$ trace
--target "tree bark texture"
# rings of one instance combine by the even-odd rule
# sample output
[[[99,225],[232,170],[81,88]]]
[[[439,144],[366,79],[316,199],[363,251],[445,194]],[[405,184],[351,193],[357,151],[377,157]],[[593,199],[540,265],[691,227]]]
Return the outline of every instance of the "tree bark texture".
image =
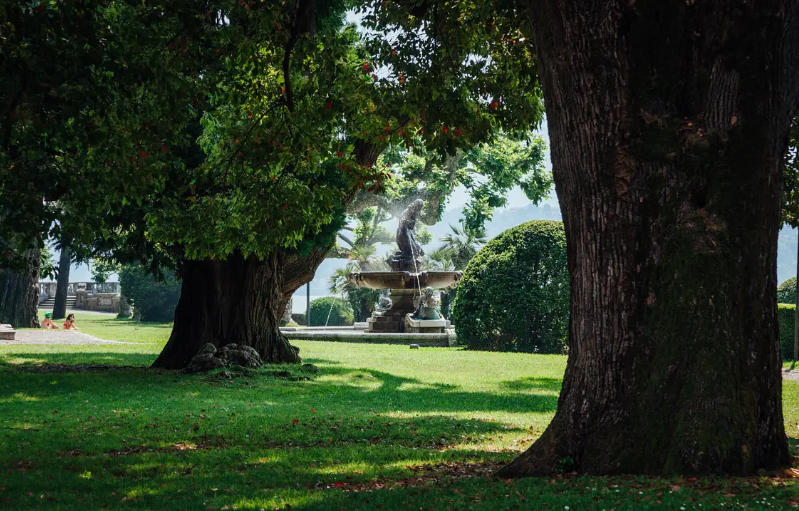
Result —
[[[294,291],[313,278],[316,269],[325,257],[325,250],[316,250],[306,257],[278,254],[265,261],[233,253],[227,260],[186,261],[183,268],[181,296],[176,309],[174,325],[169,341],[153,365],[160,368],[175,369],[184,368],[204,344],[210,343],[219,348],[227,344],[247,345],[255,348],[266,363],[297,363],[301,361],[298,348],[291,345],[279,329],[280,319]]]
[[[538,0],[528,3],[546,105],[555,182],[566,229],[571,287],[570,353],[556,415],[545,433],[533,446],[498,474],[507,478],[571,470],[596,474],[746,474],[787,465],[789,457],[783,424],[776,296],[776,256],[780,211],[781,176],[790,120],[797,96],[797,2],[793,0]]]
[[[68,245],[62,244],[60,256],[58,277],[57,278],[56,291],[53,308],[52,319],[64,319],[66,316],[66,311],[71,262],[71,254]]]
[[[39,247],[28,249],[21,256],[27,261],[28,269],[24,270],[10,269],[0,269],[0,324],[10,324],[16,328],[39,328],[40,324],[38,319],[39,289]]]

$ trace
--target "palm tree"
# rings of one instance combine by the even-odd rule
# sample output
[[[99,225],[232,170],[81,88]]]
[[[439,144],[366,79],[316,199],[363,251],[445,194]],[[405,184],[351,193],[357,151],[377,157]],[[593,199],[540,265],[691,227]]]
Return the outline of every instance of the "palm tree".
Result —
[[[367,288],[360,288],[349,282],[348,277],[350,273],[359,272],[363,268],[362,264],[357,261],[352,261],[345,266],[334,271],[329,280],[329,288],[332,293],[340,295],[349,302],[354,312],[355,320],[360,322],[365,321],[371,315],[380,296],[381,291]],[[383,262],[373,257],[363,263],[378,266]]]
[[[448,259],[456,270],[464,270],[469,262],[474,256],[480,248],[487,241],[483,234],[469,229],[460,229],[454,226],[450,225],[451,232],[441,238],[442,244],[435,252],[440,252],[438,257],[444,259]]]

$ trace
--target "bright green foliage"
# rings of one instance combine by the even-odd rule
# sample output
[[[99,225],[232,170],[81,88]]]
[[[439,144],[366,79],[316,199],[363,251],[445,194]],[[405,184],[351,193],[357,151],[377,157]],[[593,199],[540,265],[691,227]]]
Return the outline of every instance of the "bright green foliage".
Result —
[[[125,266],[119,271],[120,285],[124,295],[134,307],[134,317],[140,321],[151,322],[165,322],[172,321],[177,303],[180,297],[181,285],[172,275],[168,275],[161,281],[157,281],[151,273],[147,272],[144,268],[136,266]]]
[[[464,221],[466,228],[479,232],[492,216],[494,209],[506,206],[508,191],[519,185],[530,200],[537,203],[546,197],[552,186],[551,176],[544,168],[545,141],[536,135],[525,133],[521,139],[500,134],[494,139],[466,149],[460,149],[442,160],[418,144],[410,151],[389,147],[379,161],[386,166],[392,179],[384,184],[385,194],[376,197],[361,193],[350,206],[350,210],[371,206],[388,213],[386,220],[399,215],[411,201],[421,198],[427,202],[420,220],[429,225],[436,224],[444,211],[447,199],[457,187],[462,186],[470,193],[470,200],[464,208]]]
[[[465,185],[471,196],[471,200],[465,205],[463,223],[465,230],[478,233],[482,233],[486,221],[491,220],[494,209],[507,206],[507,194],[513,187],[518,185],[532,202],[536,204],[546,197],[552,185],[551,176],[543,170],[545,143],[540,137],[528,134],[526,140],[516,140],[506,137],[500,137],[492,144],[480,145],[466,152],[464,156],[464,168],[458,170],[457,181]]]
[[[516,94],[519,83],[503,65],[489,64],[485,77],[478,72],[492,54],[478,37],[463,48],[483,64],[442,68],[441,83],[435,83],[429,70],[403,77],[378,69],[352,27],[343,27],[348,2],[311,3],[309,12],[298,13],[295,1],[260,2],[179,0],[168,2],[78,1],[37,5],[3,2],[2,93],[0,111],[3,133],[2,196],[15,210],[0,209],[5,216],[1,226],[22,233],[44,228],[57,240],[64,229],[79,257],[89,257],[87,246],[127,261],[144,260],[154,267],[184,258],[224,257],[236,250],[263,257],[276,251],[306,252],[315,247],[330,246],[343,222],[344,207],[358,190],[380,192],[388,180],[387,169],[366,156],[399,146],[427,148],[432,158],[490,141],[497,131],[525,130],[539,122],[542,112],[538,91]],[[513,87],[518,109],[486,108],[481,87]],[[54,200],[69,207],[73,220],[60,218]]]
[[[503,232],[485,245],[469,263],[459,284],[453,308],[453,315],[459,341],[472,349],[550,353],[561,353],[567,349],[569,310],[569,276],[567,268],[565,231],[561,222],[549,221],[531,221]]]
[[[460,229],[450,225],[450,232],[439,240],[443,243],[430,254],[429,258],[434,264],[437,269],[446,270],[465,270],[469,262],[477,253],[481,246],[486,243],[486,239],[473,231],[466,229]]]
[[[118,273],[121,269],[120,265],[102,258],[97,258],[92,261],[91,270],[92,279],[97,283],[101,284],[106,282],[113,273]]]
[[[40,252],[39,273],[39,279],[52,278],[57,275],[57,265],[53,258],[53,253],[49,245],[44,244]]]
[[[454,155],[457,148],[473,147],[478,143],[490,141],[499,128],[507,132],[532,129],[542,120],[543,108],[530,36],[521,31],[530,25],[516,21],[525,16],[514,11],[522,7],[512,2],[494,1],[481,2],[467,1],[386,2],[379,0],[370,0],[360,8],[364,15],[362,22],[367,31],[367,48],[386,75],[380,82],[397,91],[394,97],[405,105],[405,133],[424,133],[426,147]]]
[[[322,297],[311,301],[310,308],[311,322],[310,326],[338,326],[351,325],[354,320],[354,316],[353,311],[350,305],[346,300],[336,297]]]
[[[346,226],[338,233],[338,237],[345,245],[338,243],[331,252],[329,257],[347,258],[356,261],[365,268],[373,261],[377,243],[390,243],[394,241],[395,234],[391,232],[381,224],[393,218],[381,203],[375,207],[365,207],[356,212],[352,216],[356,223],[354,227]]]
[[[780,336],[780,350],[783,360],[793,360],[794,342],[796,314],[796,308],[795,304],[785,303],[778,303],[779,330]]]
[[[783,282],[778,288],[777,293],[778,303],[783,304],[796,304],[796,285],[797,281],[796,277],[792,277]]]

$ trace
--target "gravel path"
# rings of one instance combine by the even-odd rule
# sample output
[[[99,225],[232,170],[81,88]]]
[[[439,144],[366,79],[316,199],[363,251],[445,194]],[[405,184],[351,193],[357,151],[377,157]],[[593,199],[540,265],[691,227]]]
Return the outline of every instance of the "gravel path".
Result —
[[[40,344],[60,344],[83,345],[114,344],[136,344],[125,342],[104,340],[78,331],[70,330],[66,331],[62,330],[24,329],[22,330],[16,330],[14,341],[0,340],[0,346],[5,345]]]
[[[786,369],[782,370],[783,379],[788,380],[799,380],[799,369],[790,370]]]

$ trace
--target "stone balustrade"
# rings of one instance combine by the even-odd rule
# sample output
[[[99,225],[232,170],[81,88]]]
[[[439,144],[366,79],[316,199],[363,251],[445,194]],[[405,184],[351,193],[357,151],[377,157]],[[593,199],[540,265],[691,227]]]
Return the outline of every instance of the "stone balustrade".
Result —
[[[75,296],[75,303],[74,308],[83,310],[111,312],[119,312],[120,300],[119,294],[120,292],[119,282],[108,282],[101,284],[93,282],[69,282],[67,290],[67,296]],[[50,299],[55,297],[57,285],[57,282],[40,282],[40,304],[46,302]]]

